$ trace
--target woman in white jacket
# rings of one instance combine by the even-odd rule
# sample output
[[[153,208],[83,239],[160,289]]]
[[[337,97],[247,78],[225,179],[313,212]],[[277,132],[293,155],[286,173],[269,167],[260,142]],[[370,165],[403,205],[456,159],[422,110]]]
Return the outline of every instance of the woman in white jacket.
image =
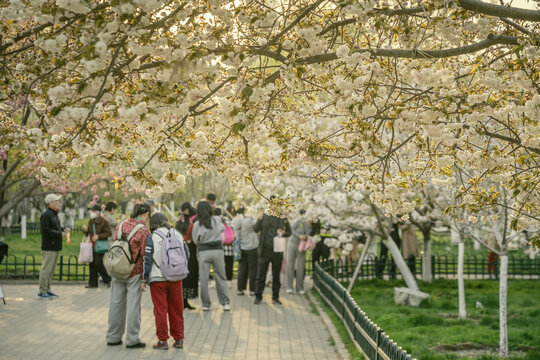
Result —
[[[182,235],[169,224],[166,216],[162,213],[154,213],[150,219],[150,229],[152,232],[148,237],[145,250],[144,265],[144,272],[143,289],[149,282],[151,295],[154,307],[154,311],[156,327],[156,334],[159,341],[152,347],[156,349],[168,350],[168,344],[167,340],[169,337],[167,323],[167,315],[169,319],[170,334],[175,340],[173,344],[174,348],[183,348],[184,330],[183,305],[182,280],[176,281],[168,281],[162,274],[160,269],[162,256],[161,253],[163,238],[160,234],[167,234],[172,230],[176,238],[184,245],[184,241]]]

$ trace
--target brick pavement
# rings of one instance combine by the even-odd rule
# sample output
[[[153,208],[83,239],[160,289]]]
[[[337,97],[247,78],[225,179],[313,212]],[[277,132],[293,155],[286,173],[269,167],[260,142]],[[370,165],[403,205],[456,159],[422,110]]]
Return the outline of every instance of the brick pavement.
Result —
[[[168,351],[155,350],[150,346],[156,341],[153,308],[149,291],[143,294],[142,309],[141,340],[147,343],[146,349],[127,349],[123,346],[110,347],[106,345],[105,336],[107,325],[109,290],[105,288],[85,289],[83,284],[67,285],[53,282],[53,291],[61,296],[57,300],[36,300],[37,284],[3,284],[7,305],[0,304],[0,360],[26,359],[118,359],[238,359],[271,360],[313,359],[324,360],[337,358],[335,348],[329,344],[330,334],[323,324],[320,317],[314,314],[307,297],[281,292],[283,306],[271,305],[269,288],[265,290],[263,304],[254,305],[252,296],[237,296],[233,289],[228,290],[231,301],[231,312],[224,312],[217,300],[215,288],[211,288],[212,304],[211,312],[202,312],[200,301],[192,301],[198,310],[185,311],[185,347],[182,351],[171,347]]]

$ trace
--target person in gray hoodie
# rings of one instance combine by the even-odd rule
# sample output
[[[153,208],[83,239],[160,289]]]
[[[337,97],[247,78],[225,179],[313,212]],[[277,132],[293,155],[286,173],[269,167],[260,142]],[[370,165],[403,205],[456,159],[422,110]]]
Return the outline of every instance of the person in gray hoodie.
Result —
[[[239,264],[237,287],[238,295],[244,295],[244,291],[246,290],[248,278],[249,278],[249,288],[251,296],[255,295],[255,289],[257,272],[259,239],[253,228],[254,228],[255,222],[253,218],[245,217],[245,209],[243,206],[236,210],[238,216],[232,221],[232,226],[240,243],[241,253]]]
[[[294,222],[291,229],[292,235],[288,243],[286,267],[287,281],[287,293],[293,293],[293,281],[296,276],[296,291],[301,295],[305,295],[304,284],[304,278],[306,254],[305,251],[299,251],[299,246],[301,241],[307,241],[307,238],[311,230],[311,225],[304,217],[306,210],[300,210],[301,218]],[[295,262],[296,264],[296,270],[295,267]]]
[[[225,229],[223,222],[219,216],[212,216],[213,209],[209,202],[205,201],[200,201],[197,207],[197,219],[193,226],[192,237],[194,243],[198,246],[199,256],[199,267],[201,298],[203,311],[210,311],[211,302],[208,289],[208,285],[210,269],[210,265],[213,266],[218,298],[225,311],[230,311],[229,301],[227,290],[227,282],[224,263],[224,255],[222,243],[222,235]]]

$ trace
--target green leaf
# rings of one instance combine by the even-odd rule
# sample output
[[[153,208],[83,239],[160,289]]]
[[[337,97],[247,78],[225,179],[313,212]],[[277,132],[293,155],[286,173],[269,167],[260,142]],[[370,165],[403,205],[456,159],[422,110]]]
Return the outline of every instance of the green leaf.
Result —
[[[248,100],[252,93],[253,93],[253,89],[250,85],[246,85],[242,91],[242,95],[241,96],[242,100]]]

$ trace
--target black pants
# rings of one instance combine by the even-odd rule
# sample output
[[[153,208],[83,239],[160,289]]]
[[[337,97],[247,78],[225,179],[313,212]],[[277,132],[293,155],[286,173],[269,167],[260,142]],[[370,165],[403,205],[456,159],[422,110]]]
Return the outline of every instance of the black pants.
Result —
[[[258,249],[256,248],[251,250],[241,250],[241,258],[239,262],[239,266],[237,288],[238,291],[242,291],[246,290],[247,286],[247,281],[249,277],[249,289],[251,292],[255,292],[256,286],[257,271],[258,259]]]
[[[225,269],[226,275],[227,280],[230,281],[233,279],[233,272],[234,258],[231,254],[231,256],[224,256]]]
[[[104,253],[96,253],[94,250],[93,255],[93,261],[89,265],[90,270],[89,281],[89,286],[96,287],[98,286],[98,275],[101,275],[104,283],[110,283],[111,279],[106,270],[104,266],[103,261]]]
[[[258,267],[256,283],[256,288],[255,292],[258,299],[262,298],[262,294],[264,290],[266,280],[266,276],[269,264],[272,263],[272,299],[279,299],[280,281],[280,272],[283,260],[283,253],[271,252],[267,250],[258,258]]]
[[[377,277],[382,278],[384,274],[384,270],[386,266],[386,264],[388,260],[388,253],[389,249],[383,244],[381,242],[381,246],[380,255],[376,271]],[[395,278],[396,276],[396,266],[393,260],[392,260],[389,267],[390,267],[389,273],[391,278]]]

